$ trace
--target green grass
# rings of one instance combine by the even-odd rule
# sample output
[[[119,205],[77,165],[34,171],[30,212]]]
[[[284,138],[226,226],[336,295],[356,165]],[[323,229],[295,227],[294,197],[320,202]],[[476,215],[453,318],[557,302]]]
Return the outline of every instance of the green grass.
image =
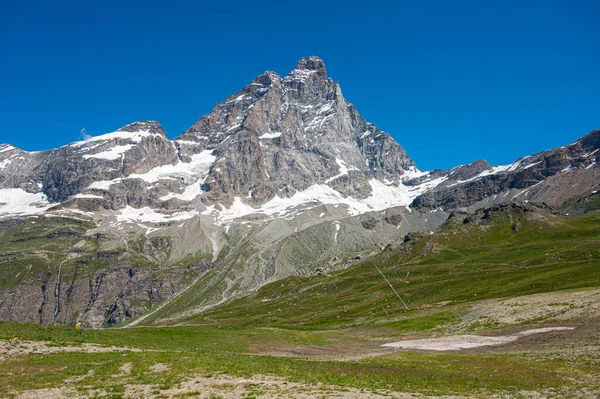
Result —
[[[443,333],[445,327],[457,322],[470,305],[484,299],[503,298],[562,290],[577,290],[600,286],[600,213],[591,213],[575,217],[566,217],[539,210],[529,212],[508,207],[465,224],[459,215],[455,216],[436,234],[415,234],[413,240],[367,258],[348,269],[321,276],[296,276],[266,285],[253,294],[183,320],[169,321],[188,325],[151,327],[163,318],[194,304],[184,299],[156,314],[144,328],[77,331],[71,328],[0,322],[0,339],[45,341],[57,346],[91,343],[141,349],[142,352],[31,354],[2,361],[0,371],[0,396],[27,389],[62,386],[68,378],[79,377],[72,385],[84,393],[101,388],[116,397],[123,396],[126,384],[148,384],[157,392],[175,386],[191,377],[225,374],[234,376],[271,375],[298,382],[331,384],[342,387],[430,394],[480,394],[561,389],[600,388],[593,381],[600,381],[600,357],[593,351],[575,359],[557,354],[551,355],[401,352],[360,360],[314,360],[268,356],[283,349],[322,348],[344,354],[344,348],[359,354],[364,345],[376,346],[397,337],[420,336]],[[373,265],[378,265],[411,308],[407,313]],[[494,331],[501,327],[491,320],[476,320],[469,328],[478,332]],[[131,374],[125,377],[115,377],[126,362],[134,365]],[[152,373],[149,367],[158,363],[169,365],[168,371]]]
[[[389,324],[390,315],[401,319],[410,331],[421,330],[414,318],[421,315],[419,309],[449,300],[454,304],[465,304],[477,300],[600,286],[600,214],[595,213],[574,217],[567,217],[539,211],[529,213],[512,213],[504,211],[479,224],[457,224],[451,221],[437,235],[415,234],[415,238],[391,251],[384,251],[345,270],[322,276],[292,277],[266,285],[253,294],[184,320],[190,324],[217,324],[233,326],[266,326],[297,329],[329,329]],[[378,265],[403,298],[415,312],[403,313],[403,307],[373,265]],[[513,225],[519,222],[519,232],[514,232]],[[155,320],[166,314],[156,314]]]
[[[461,393],[485,390],[517,391],[556,388],[569,383],[564,369],[568,364],[563,360],[532,360],[523,355],[501,355],[410,353],[399,353],[360,361],[320,361],[249,355],[248,351],[259,340],[281,340],[306,344],[314,340],[301,332],[249,328],[245,329],[221,329],[207,326],[120,330],[77,331],[65,328],[3,323],[0,327],[0,336],[5,339],[17,337],[23,340],[45,340],[60,346],[76,343],[95,343],[158,350],[149,352],[101,353],[61,353],[46,355],[31,355],[5,360],[0,375],[0,395],[6,396],[11,392],[27,389],[60,386],[64,380],[77,376],[83,379],[72,384],[83,390],[102,388],[117,394],[122,393],[126,384],[151,384],[160,389],[172,387],[195,375],[209,376],[220,373],[248,377],[256,374],[280,376],[290,381],[309,382],[319,381],[325,384],[348,387],[413,392],[446,393]],[[133,363],[132,374],[126,378],[114,378],[125,363]],[[158,363],[168,364],[169,370],[159,373],[151,373],[149,367]],[[87,376],[91,369],[94,375]]]

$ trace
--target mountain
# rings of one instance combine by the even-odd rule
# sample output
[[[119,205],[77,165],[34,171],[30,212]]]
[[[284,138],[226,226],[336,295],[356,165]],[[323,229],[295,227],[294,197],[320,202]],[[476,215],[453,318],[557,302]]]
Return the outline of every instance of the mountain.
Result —
[[[473,212],[480,208],[504,202],[543,202],[578,214],[594,208],[599,184],[600,130],[596,130],[570,145],[522,158],[507,166],[493,166],[482,160],[448,170],[421,171],[391,136],[363,119],[353,105],[344,98],[339,85],[327,76],[325,65],[318,57],[303,58],[285,78],[266,71],[204,116],[180,136],[171,141],[157,121],[136,122],[109,133],[48,151],[27,152],[9,145],[0,145],[0,264],[0,319],[66,324],[77,319],[93,325],[129,322],[165,308],[174,318],[194,314],[288,276],[317,274],[347,267],[371,251],[402,240],[408,232],[429,231],[441,225],[454,210]]]
[[[600,158],[600,130],[595,130],[569,145],[524,157],[509,165],[503,166],[492,166],[481,160],[469,165],[457,167],[446,173],[447,180],[415,199],[411,206],[418,209],[433,209],[439,207],[446,209],[475,209],[511,200],[544,203],[559,207],[572,198],[586,195],[598,189],[600,180],[600,169],[596,166]]]

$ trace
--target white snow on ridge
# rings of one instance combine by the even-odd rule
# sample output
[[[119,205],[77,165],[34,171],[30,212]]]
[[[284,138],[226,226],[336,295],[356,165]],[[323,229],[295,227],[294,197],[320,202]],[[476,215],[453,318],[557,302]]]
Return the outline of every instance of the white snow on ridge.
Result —
[[[200,192],[200,187],[204,182],[209,172],[210,167],[214,162],[216,158],[211,151],[204,151],[200,153],[192,155],[190,163],[180,162],[174,165],[165,165],[154,168],[143,174],[132,174],[124,178],[120,178],[108,181],[98,181],[91,184],[87,189],[95,189],[108,191],[111,185],[119,183],[126,179],[133,179],[138,178],[150,183],[154,183],[162,179],[174,179],[179,178],[192,181],[192,183],[186,186],[185,190],[182,194],[170,193],[160,199],[167,200],[173,198],[177,198],[188,201],[194,199]]]
[[[84,194],[80,193],[71,197],[71,198],[80,199],[103,199],[103,197],[101,196],[96,195],[92,194]]]
[[[509,172],[517,170],[521,165],[522,161],[530,157],[528,156],[522,158],[511,164],[492,167],[491,169],[486,170],[471,178],[464,180],[460,180],[447,186],[450,187],[469,182],[477,180],[483,177],[493,175],[504,172]],[[542,162],[540,161],[527,165],[521,169],[527,169],[532,167]],[[458,167],[452,169],[454,170],[458,168]]]
[[[87,189],[94,189],[108,191],[111,185],[117,183],[118,183],[123,180],[121,179],[114,179],[116,180],[106,181],[99,181],[93,182],[89,187],[88,185]]]
[[[334,103],[333,101],[329,101],[323,105],[317,110],[316,114],[322,114],[327,112],[333,109],[333,105]]]
[[[136,131],[138,132],[117,131],[97,136],[93,136],[85,140],[76,142],[70,144],[70,146],[77,147],[83,146],[89,143],[99,141],[105,141],[117,139],[121,139],[133,141],[135,143],[140,143],[144,137],[162,137],[162,135],[155,133],[151,133],[147,130]]]
[[[347,175],[349,171],[355,170],[358,171],[359,169],[351,165],[348,167],[344,162],[344,161],[336,157],[336,163],[338,164],[340,171],[338,174],[330,178],[325,181],[326,184],[342,176]]]
[[[126,145],[122,145],[114,147],[109,150],[94,154],[88,154],[82,156],[86,159],[93,158],[109,160],[113,160],[120,159],[124,153],[135,146],[132,144],[128,144]]]
[[[144,174],[133,174],[127,177],[130,178],[139,178],[147,182],[152,183],[164,178],[171,178],[184,176],[193,178],[197,176],[198,180],[194,184],[198,183],[202,184],[208,175],[210,166],[215,162],[216,158],[212,153],[212,151],[204,151],[200,153],[192,155],[190,163],[180,162],[174,165],[167,165],[156,167]]]
[[[159,213],[148,207],[138,208],[134,208],[128,205],[126,208],[120,210],[117,216],[117,220],[121,222],[149,222],[156,223],[170,221],[186,220],[195,216],[199,213],[195,211],[185,211],[168,214]]]
[[[274,132],[272,133],[265,133],[257,138],[261,139],[271,139],[280,137],[283,134],[280,132]]]
[[[411,166],[407,171],[406,169],[403,175],[402,174],[401,180],[404,181],[429,175],[431,173],[427,171],[424,171],[426,172],[421,171],[417,168],[415,166]]]
[[[284,78],[284,81],[297,80],[302,81],[300,82],[306,83],[309,77],[317,72],[316,70],[297,69],[293,69],[289,74],[289,75]]]
[[[17,148],[9,144],[0,144],[0,153],[1,153],[9,151],[16,149]]]
[[[589,157],[595,154],[599,149],[595,149],[593,152],[589,153],[583,155],[583,157]]]
[[[7,159],[6,159],[1,162],[0,163],[0,170],[4,170],[12,161],[12,160],[13,159],[9,158]]]
[[[0,189],[0,215],[4,215],[8,214],[13,215],[26,215],[42,213],[52,206],[48,201],[46,195],[40,192],[36,193],[29,193],[19,188],[9,188],[7,189]]]
[[[539,161],[528,165],[522,168],[525,169],[523,170],[528,169],[536,165],[541,163],[543,161]]]
[[[230,208],[217,211],[214,206],[210,206],[202,214],[212,215],[219,224],[228,225],[234,220],[252,214],[271,216],[277,214],[281,216],[289,215],[297,212],[298,208],[312,203],[329,204],[334,205],[339,204],[346,205],[349,215],[355,215],[372,211],[377,211],[396,206],[407,206],[419,195],[435,187],[447,179],[445,176],[411,187],[401,184],[397,187],[387,185],[373,178],[369,182],[372,188],[372,195],[365,199],[357,199],[350,197],[345,198],[337,191],[325,184],[316,184],[303,191],[295,193],[292,197],[288,198],[275,197],[257,209],[243,203],[239,197],[235,197],[234,202]]]

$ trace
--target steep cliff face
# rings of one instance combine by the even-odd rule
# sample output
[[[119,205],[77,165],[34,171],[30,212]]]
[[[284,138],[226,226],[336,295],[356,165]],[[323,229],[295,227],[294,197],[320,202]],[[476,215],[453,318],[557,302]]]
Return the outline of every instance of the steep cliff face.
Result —
[[[228,98],[225,103],[218,105],[210,114],[203,117],[177,140],[191,154],[195,148],[212,149],[217,158],[203,187],[207,203],[231,204],[236,196],[248,204],[259,206],[277,196],[286,198],[317,184],[326,184],[343,195],[359,198],[366,198],[373,192],[368,182],[370,178],[385,179],[398,183],[402,175],[408,170],[415,170],[414,163],[392,137],[364,120],[342,94],[339,84],[328,78],[323,61],[315,56],[300,60],[296,68],[283,78],[272,72],[265,72],[238,93]]]

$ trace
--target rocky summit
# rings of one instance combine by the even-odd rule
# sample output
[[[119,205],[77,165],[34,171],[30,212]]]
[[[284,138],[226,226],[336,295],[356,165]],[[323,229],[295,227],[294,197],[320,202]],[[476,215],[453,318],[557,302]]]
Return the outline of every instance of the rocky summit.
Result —
[[[173,308],[172,314],[183,317],[246,294],[270,282],[294,275],[310,275],[346,267],[373,249],[399,242],[410,232],[431,230],[441,225],[452,211],[474,212],[480,208],[507,202],[543,202],[563,211],[582,213],[593,207],[600,184],[600,130],[593,131],[574,143],[522,158],[509,165],[493,166],[482,160],[448,170],[420,171],[393,137],[365,120],[343,95],[339,84],[328,77],[324,62],[318,57],[302,58],[294,69],[284,77],[268,70],[202,117],[180,136],[171,141],[157,121],[134,122],[115,131],[47,151],[27,152],[7,144],[0,146],[0,234],[4,241],[1,251],[0,319],[64,324],[79,319],[94,325],[136,323],[156,310],[156,304]],[[394,132],[398,138],[411,132]]]

